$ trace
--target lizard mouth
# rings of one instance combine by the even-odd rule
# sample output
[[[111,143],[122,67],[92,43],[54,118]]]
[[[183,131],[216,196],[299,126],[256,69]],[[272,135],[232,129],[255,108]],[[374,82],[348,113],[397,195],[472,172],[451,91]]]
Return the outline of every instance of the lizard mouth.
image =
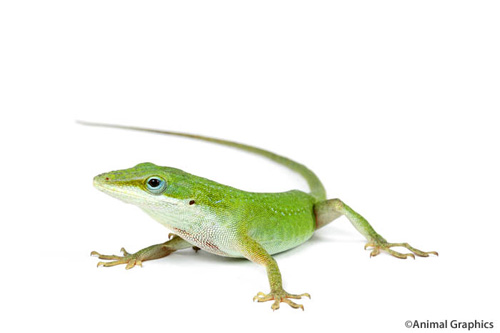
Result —
[[[102,174],[94,177],[93,182],[94,187],[100,191],[105,193],[113,197],[121,200],[128,203],[136,204],[140,203],[141,199],[142,199],[141,195],[137,192],[135,188],[130,186],[126,186],[113,181],[108,177],[106,177],[106,174]]]
[[[162,195],[158,196],[149,194],[136,186],[125,184],[123,182],[114,180],[105,173],[94,177],[93,182],[94,187],[100,191],[105,193],[124,202],[129,203],[144,208],[148,208],[152,206],[161,205],[164,207],[171,207],[180,204],[177,200]]]
[[[110,182],[110,178],[105,175],[107,174],[101,174],[94,177],[93,182],[93,186],[99,190],[105,192],[115,192],[119,186],[111,181]]]

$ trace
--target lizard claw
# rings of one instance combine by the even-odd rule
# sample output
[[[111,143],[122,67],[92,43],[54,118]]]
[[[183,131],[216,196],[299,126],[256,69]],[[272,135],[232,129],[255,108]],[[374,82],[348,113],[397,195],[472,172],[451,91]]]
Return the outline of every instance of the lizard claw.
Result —
[[[128,270],[136,266],[142,267],[142,262],[136,254],[131,254],[127,252],[123,247],[120,251],[123,253],[123,256],[111,255],[103,255],[95,251],[91,251],[91,256],[96,256],[100,259],[105,260],[110,260],[106,262],[101,261],[97,263],[97,267],[103,266],[104,267],[110,267],[122,264],[126,264],[125,268]]]
[[[303,304],[297,304],[289,299],[301,299],[302,297],[306,297],[311,298],[310,294],[306,293],[295,295],[297,294],[290,294],[282,290],[279,291],[273,292],[266,294],[262,292],[258,292],[256,296],[253,299],[253,301],[264,302],[274,300],[274,302],[271,307],[273,311],[279,309],[281,302],[285,303],[289,305],[293,308],[299,308],[304,310]]]
[[[120,250],[120,251],[123,255],[124,256],[130,255],[125,249],[123,246]]]
[[[372,248],[370,255],[370,257],[374,257],[381,253],[381,251],[385,252],[397,258],[404,259],[410,257],[415,259],[415,255],[422,257],[427,257],[431,254],[438,256],[438,252],[434,251],[425,252],[412,247],[407,243],[389,243],[382,239],[377,240],[373,240],[365,244],[365,249]],[[397,251],[392,250],[391,247],[404,247],[413,253],[401,253]]]

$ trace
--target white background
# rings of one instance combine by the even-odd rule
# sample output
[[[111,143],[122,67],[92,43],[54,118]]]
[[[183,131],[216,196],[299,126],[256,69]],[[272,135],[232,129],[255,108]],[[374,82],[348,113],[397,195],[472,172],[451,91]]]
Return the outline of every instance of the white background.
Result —
[[[0,88],[2,171],[0,248],[1,258],[1,332],[173,332],[178,330],[213,332],[311,332],[405,332],[405,320],[432,321],[493,321],[497,332],[500,325],[498,306],[499,161],[500,9],[497,1],[97,1],[3,1],[0,6]],[[258,291],[269,292],[265,269],[249,262],[185,250],[126,272],[123,267],[96,268],[97,259],[89,256],[90,250],[116,254],[123,245],[129,252],[166,240],[168,231],[137,209],[98,192],[91,186],[94,174],[129,167],[144,161],[171,166],[246,190],[263,191],[308,190],[298,176],[263,159],[218,146],[182,139],[75,125],[76,119],[134,125],[204,134],[260,146],[303,162],[319,175],[332,198],[338,196],[366,217],[384,237],[393,242],[408,242],[418,248],[439,251],[440,257],[399,260],[383,254],[370,259],[362,238],[344,217],[316,233],[309,243],[275,257],[280,265],[286,289],[293,293],[310,292],[313,300],[303,300],[305,312],[284,305],[273,314],[270,303],[257,304],[250,301]]]

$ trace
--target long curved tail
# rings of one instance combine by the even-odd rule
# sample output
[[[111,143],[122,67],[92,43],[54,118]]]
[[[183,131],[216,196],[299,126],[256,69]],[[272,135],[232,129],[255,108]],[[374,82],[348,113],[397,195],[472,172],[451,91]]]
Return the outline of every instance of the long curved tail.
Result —
[[[235,148],[262,156],[274,161],[298,173],[305,178],[309,186],[311,195],[318,201],[322,201],[326,199],[326,192],[319,178],[309,169],[304,165],[282,156],[263,149],[240,143],[220,139],[197,135],[185,133],[144,128],[129,126],[110,124],[86,122],[82,121],[76,121],[80,124],[89,126],[114,128],[138,131],[161,134],[177,136],[190,138],[214,143]]]

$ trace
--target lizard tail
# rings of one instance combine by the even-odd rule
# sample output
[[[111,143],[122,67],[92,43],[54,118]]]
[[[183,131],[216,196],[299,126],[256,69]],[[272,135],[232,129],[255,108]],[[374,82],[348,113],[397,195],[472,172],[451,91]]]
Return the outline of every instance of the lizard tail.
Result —
[[[318,201],[326,200],[326,192],[319,178],[309,169],[305,166],[299,163],[285,157],[257,147],[221,139],[192,134],[177,132],[160,130],[130,126],[119,125],[87,122],[81,121],[76,122],[80,124],[89,126],[114,128],[138,131],[161,134],[177,136],[190,138],[214,143],[235,148],[262,156],[263,156],[300,174],[307,182],[309,186],[311,195]]]

